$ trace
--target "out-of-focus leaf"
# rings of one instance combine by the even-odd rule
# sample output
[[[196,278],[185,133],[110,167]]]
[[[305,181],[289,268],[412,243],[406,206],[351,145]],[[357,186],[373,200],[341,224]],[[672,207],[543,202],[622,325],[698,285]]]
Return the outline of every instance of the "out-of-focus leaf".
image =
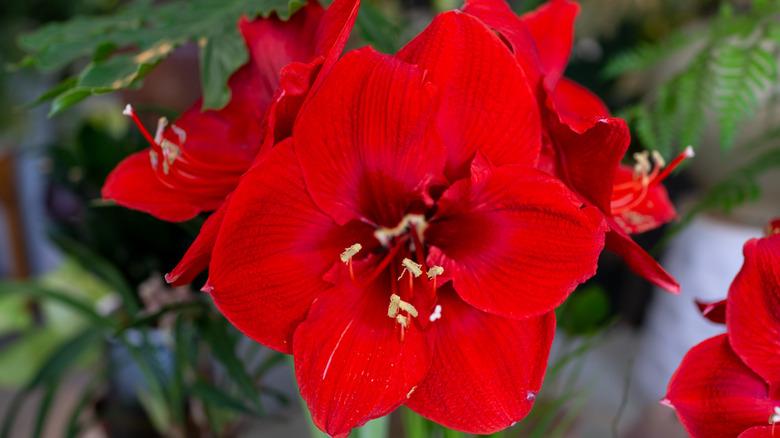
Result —
[[[304,4],[299,0],[174,0],[160,3],[144,0],[132,2],[112,15],[92,17],[78,17],[67,22],[50,24],[20,38],[18,45],[29,54],[20,62],[21,66],[30,66],[49,71],[60,69],[78,60],[91,56],[92,60],[78,76],[78,81],[69,81],[41,96],[38,101],[53,99],[51,114],[59,113],[89,96],[140,85],[145,76],[177,47],[189,41],[197,41],[208,53],[208,65],[203,65],[204,108],[218,108],[225,105],[230,97],[226,84],[230,75],[246,61],[248,55],[236,29],[238,19],[243,15],[250,17],[275,13],[284,20]]]
[[[0,282],[0,296],[7,295],[23,295],[31,297],[46,299],[54,301],[67,307],[102,328],[110,328],[114,326],[114,322],[110,319],[102,316],[98,314],[93,305],[73,297],[69,293],[54,289],[49,288],[33,282],[12,282]]]
[[[55,392],[62,378],[93,343],[101,338],[101,333],[91,329],[82,331],[59,346],[46,360],[31,378],[22,387],[11,402],[0,430],[0,438],[6,438],[11,436],[14,421],[17,416],[18,411],[29,392],[42,385],[47,386],[48,390]],[[41,407],[44,411],[42,416],[38,416],[38,421],[42,422],[45,417],[45,412],[48,408],[48,404],[44,403]]]
[[[59,233],[52,233],[51,238],[62,250],[79,262],[81,266],[94,274],[113,288],[122,297],[123,303],[129,313],[134,314],[138,312],[139,308],[137,300],[133,291],[124,278],[119,270],[103,259],[87,247],[71,238]]]
[[[228,331],[227,326],[222,320],[212,319],[203,327],[203,335],[211,350],[214,356],[225,368],[229,376],[235,383],[238,389],[246,400],[251,401],[257,410],[261,411],[260,400],[256,388],[256,384],[242,362],[238,357],[236,351],[236,338]]]
[[[203,94],[204,108],[223,108],[229,101],[232,94],[226,84],[231,74],[248,61],[248,56],[243,39],[235,26],[230,26],[222,33],[199,42],[200,54],[200,72]]]
[[[386,14],[381,11],[377,5],[368,0],[362,2],[356,24],[357,28],[364,39],[378,50],[385,53],[395,53],[401,46],[400,35],[403,33],[401,27],[395,24],[388,19]]]
[[[558,327],[571,334],[585,334],[590,333],[602,327],[607,320],[610,312],[610,304],[606,293],[600,286],[592,285],[576,291],[571,295],[564,305],[560,306],[557,312],[558,320]]]
[[[232,410],[241,413],[251,415],[260,415],[254,409],[246,405],[239,399],[214,386],[202,381],[196,381],[190,389],[192,395],[213,406],[218,408]]]

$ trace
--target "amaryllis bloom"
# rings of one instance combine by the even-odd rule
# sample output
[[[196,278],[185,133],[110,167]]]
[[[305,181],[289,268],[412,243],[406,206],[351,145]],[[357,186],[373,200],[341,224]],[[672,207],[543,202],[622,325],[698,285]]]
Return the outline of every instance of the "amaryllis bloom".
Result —
[[[536,10],[517,17],[504,0],[467,0],[463,11],[482,20],[502,36],[531,82],[540,104],[544,131],[543,152],[539,167],[559,177],[574,191],[601,210],[610,226],[606,242],[607,248],[619,254],[633,271],[657,285],[676,293],[679,289],[678,283],[627,234],[651,230],[674,218],[676,213],[660,181],[676,166],[670,166],[661,174],[656,173],[664,166],[656,153],[652,167],[646,158],[635,171],[620,165],[630,142],[630,133],[623,119],[611,117],[604,103],[590,91],[563,76],[572,46],[575,19],[579,9],[578,3],[567,0],[551,0]]]
[[[102,190],[103,197],[126,207],[143,211],[166,221],[183,221],[191,219],[200,213],[218,210],[205,223],[198,238],[180,263],[166,278],[175,284],[186,284],[207,266],[222,214],[219,210],[258,155],[265,153],[277,140],[288,135],[300,104],[318,76],[326,74],[342,51],[356,16],[359,4],[358,0],[336,0],[326,11],[315,1],[311,1],[288,21],[282,21],[277,18],[241,19],[238,24],[250,54],[250,60],[230,77],[231,100],[224,109],[201,111],[201,101],[197,102],[172,123],[161,118],[154,136],[146,130],[131,107],[126,107],[125,114],[132,117],[150,144],[149,148],[130,156],[118,165],[108,177]]]
[[[536,168],[542,138],[538,106],[524,74],[499,37],[480,21],[459,11],[439,15],[429,27],[394,57],[365,49],[346,54],[302,107],[291,137],[278,145],[243,177],[227,208],[209,269],[210,294],[219,310],[241,331],[266,346],[294,355],[296,378],[317,426],[333,436],[345,436],[353,428],[404,405],[449,428],[475,433],[491,433],[505,428],[527,415],[541,386],[554,330],[554,309],[582,282],[594,274],[606,229],[602,213],[579,198],[558,179]]]
[[[683,424],[693,437],[712,437],[771,438],[780,433],[775,430],[780,420],[780,297],[780,229],[769,227],[773,234],[765,238],[749,240],[744,247],[745,262],[731,285],[725,305],[727,333],[707,340],[691,349],[670,381],[665,403],[674,408]],[[704,308],[713,316],[722,311],[724,303],[715,303]]]

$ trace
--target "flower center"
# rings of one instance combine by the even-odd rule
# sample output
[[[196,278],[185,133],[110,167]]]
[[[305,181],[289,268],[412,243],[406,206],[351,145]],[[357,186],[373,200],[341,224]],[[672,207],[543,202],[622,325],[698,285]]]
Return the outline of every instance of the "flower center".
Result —
[[[633,156],[635,161],[634,176],[631,181],[619,184],[614,187],[611,202],[611,207],[613,214],[619,214],[629,211],[643,202],[653,187],[667,178],[683,161],[694,156],[693,148],[689,146],[681,153],[667,166],[664,159],[657,151],[636,153]]]
[[[433,307],[431,314],[421,324],[433,322],[441,318],[441,305],[435,305],[438,277],[445,273],[442,266],[427,266],[423,241],[423,232],[427,224],[423,215],[412,214],[405,216],[396,227],[378,227],[373,234],[381,245],[380,257],[368,270],[363,270],[358,279],[353,265],[353,259],[363,248],[359,242],[345,248],[339,258],[347,267],[351,281],[363,286],[371,284],[384,273],[390,283],[387,289],[389,300],[387,311],[387,317],[392,319],[399,328],[400,338],[403,342],[406,331],[422,311],[428,312]]]
[[[223,199],[226,191],[230,190],[235,186],[237,179],[246,170],[245,166],[239,166],[209,162],[205,162],[188,153],[183,146],[187,139],[187,134],[184,129],[174,124],[170,124],[166,118],[160,118],[154,136],[146,129],[132,106],[128,104],[124,109],[123,114],[130,117],[150,146],[149,155],[150,164],[157,178],[166,186],[195,195]],[[166,138],[165,133],[168,127],[173,134]]]

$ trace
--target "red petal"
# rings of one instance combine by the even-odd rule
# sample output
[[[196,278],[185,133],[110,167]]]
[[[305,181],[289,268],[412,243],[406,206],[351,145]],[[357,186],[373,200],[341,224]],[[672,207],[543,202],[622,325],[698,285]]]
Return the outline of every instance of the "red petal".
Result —
[[[678,416],[692,437],[722,438],[733,438],[752,426],[766,425],[777,403],[768,398],[768,389],[766,383],[742,363],[729,346],[727,336],[723,334],[704,341],[691,349],[685,357],[669,383],[667,395],[667,400],[677,412]]]
[[[695,302],[702,315],[707,319],[715,323],[724,324],[726,323],[726,308],[727,300],[723,300],[715,302],[704,302],[697,299]]]
[[[306,6],[294,14],[289,20],[283,21],[275,17],[263,19],[249,20],[243,17],[239,22],[239,27],[250,53],[250,63],[253,73],[256,78],[256,92],[260,99],[261,106],[265,109],[269,106],[280,81],[280,73],[281,69],[292,62],[299,61],[309,61],[317,54],[318,30],[324,12],[321,6],[316,2],[309,2]]]
[[[150,162],[149,149],[132,155],[121,162],[108,176],[102,188],[101,194],[104,199],[112,200],[125,207],[142,211],[164,220],[175,222],[190,220],[203,210],[196,200],[192,200],[165,185],[157,177]]]
[[[438,204],[439,209],[426,231],[426,240],[432,247],[430,264],[440,264],[452,279],[456,290],[465,301],[481,310],[506,317],[523,318],[546,313],[558,306],[577,286],[595,273],[598,256],[602,249],[606,227],[602,214],[592,207],[585,207],[561,182],[538,170],[516,166],[503,166],[477,180],[461,180],[452,185],[442,196]]]
[[[534,40],[528,28],[512,10],[507,2],[503,0],[466,0],[463,11],[479,19],[503,36],[510,46],[519,64],[526,74],[535,90],[542,74],[542,63]]]
[[[309,90],[316,88],[329,73],[344,48],[355,21],[360,4],[360,0],[335,0],[322,15],[315,32],[310,32],[314,39],[309,45],[314,51],[315,57],[303,58],[298,62],[293,62],[282,69],[279,84],[274,100],[268,113],[268,124],[270,128],[266,135],[266,143],[269,147],[273,144],[291,135],[293,124]]]
[[[213,249],[227,208],[225,203],[220,208],[215,211],[204,223],[196,239],[190,246],[176,267],[169,273],[165,275],[165,281],[174,286],[179,286],[191,283],[194,278],[208,267]]]
[[[780,430],[776,431],[776,427],[768,426],[757,426],[749,429],[739,435],[738,438],[775,438],[780,431]]]
[[[461,301],[450,288],[448,292],[439,291],[441,318],[431,323],[427,333],[433,349],[433,359],[430,371],[414,392],[406,406],[422,415],[449,428],[476,434],[488,434],[507,428],[527,415],[542,384],[555,328],[555,318],[553,312],[540,317],[518,320],[508,319],[481,312]]]
[[[535,10],[520,17],[521,21],[526,25],[536,44],[545,77],[545,82],[551,89],[555,86],[565,70],[572,46],[574,31],[574,23],[579,10],[579,4],[568,0],[552,0]]]
[[[386,415],[406,401],[410,392],[427,373],[430,363],[430,352],[424,336],[413,323],[406,329],[402,340],[400,334],[401,326],[387,315],[390,291],[376,284],[360,287],[346,279],[317,299],[307,317],[295,332],[293,349],[296,375],[302,396],[309,406],[314,422],[320,429],[332,435],[346,435],[352,428],[357,427],[372,419]]]
[[[441,103],[436,122],[448,153],[446,174],[451,181],[467,175],[470,161],[478,149],[493,165],[520,163],[534,165],[538,158],[541,139],[541,126],[536,100],[523,73],[506,47],[497,36],[477,19],[459,12],[448,12],[437,16],[422,33],[399,52],[398,57],[426,69],[427,76],[441,92]]]
[[[611,210],[610,203],[612,195],[616,170],[630,143],[630,132],[624,120],[617,118],[605,118],[600,120],[590,128],[581,133],[571,129],[566,125],[558,121],[554,115],[548,114],[547,120],[554,153],[557,157],[557,168],[559,176],[573,190],[591,202],[607,215]]]
[[[219,310],[240,330],[255,340],[280,351],[290,352],[293,329],[304,317],[314,298],[329,286],[322,279],[323,274],[334,264],[345,247],[361,241],[361,235],[346,227],[338,227],[330,218],[316,207],[307,194],[297,161],[289,143],[282,143],[271,150],[268,157],[246,174],[231,198],[214,249],[208,279],[213,288],[212,297]]]
[[[395,226],[401,219],[412,201],[421,199],[427,182],[440,172],[443,166],[444,152],[440,145],[427,135],[432,105],[431,91],[421,69],[367,48],[347,54],[339,61],[316,94],[305,105],[294,128],[295,147],[310,193],[317,204],[340,223],[358,219],[386,226]]]
[[[551,101],[552,107],[562,123],[564,123],[576,132],[582,133],[593,126],[593,124],[602,119],[610,116],[608,109],[601,99],[589,90],[573,81],[562,77],[551,94]]]
[[[623,211],[618,209],[613,212],[613,218],[623,231],[630,234],[642,233],[659,227],[675,218],[677,214],[665,188],[662,184],[656,184],[649,188],[641,202]],[[633,170],[626,166],[620,166],[617,170],[615,181],[615,186],[622,184],[629,183],[634,179]]]
[[[606,235],[606,247],[611,251],[621,256],[630,269],[636,274],[644,278],[648,281],[672,293],[679,293],[680,287],[676,280],[655,260],[640,246],[621,230],[619,226],[613,222],[610,225],[610,230]]]
[[[727,312],[727,323],[731,344],[735,351],[747,365],[772,385],[780,385],[780,234],[761,239],[754,239],[746,243],[743,250],[745,261],[729,290]]]

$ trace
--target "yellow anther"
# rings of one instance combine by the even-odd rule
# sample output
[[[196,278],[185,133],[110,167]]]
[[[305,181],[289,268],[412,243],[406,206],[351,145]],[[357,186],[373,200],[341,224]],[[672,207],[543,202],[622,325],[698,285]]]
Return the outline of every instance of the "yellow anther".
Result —
[[[418,312],[412,304],[402,300],[397,294],[392,294],[390,298],[390,303],[388,309],[388,317],[395,318],[402,311],[408,313],[412,317],[418,317]]]
[[[182,128],[174,124],[170,126],[179,139],[179,144],[184,145],[184,142],[185,144],[187,138],[186,131]]]
[[[402,328],[407,328],[409,323],[409,319],[405,316],[399,314],[395,318],[398,324],[402,326]]]
[[[414,317],[418,317],[418,312],[415,307],[411,304],[402,300],[398,302],[398,304],[401,311],[407,312],[410,316]]]
[[[152,168],[156,170],[159,163],[159,159],[158,155],[155,151],[150,149],[149,151],[149,155],[150,161]]]
[[[158,121],[157,127],[154,139],[159,144],[161,143],[163,139],[163,135],[165,130],[168,125],[168,119],[164,117],[160,117]]]
[[[394,318],[398,315],[400,306],[401,298],[397,294],[392,294],[390,298],[390,303],[388,309],[388,317]]]
[[[432,266],[432,267],[428,269],[427,274],[428,279],[431,280],[438,276],[442,275],[444,271],[444,268],[440,266]]]
[[[349,262],[353,256],[354,256],[362,249],[362,245],[360,243],[356,243],[346,248],[340,255],[340,260],[345,264]]]
[[[175,161],[178,157],[180,153],[179,146],[166,139],[163,139],[160,144],[161,148],[162,148],[163,158],[162,162],[163,166],[163,172],[168,175],[170,167]]]
[[[416,278],[423,274],[422,265],[415,262],[408,258],[404,258],[402,261],[402,265],[404,269],[401,273],[402,274],[398,277],[399,281],[407,271]]]
[[[651,153],[654,165],[658,168],[662,168],[665,167],[666,163],[663,157],[658,151],[654,150]]]

